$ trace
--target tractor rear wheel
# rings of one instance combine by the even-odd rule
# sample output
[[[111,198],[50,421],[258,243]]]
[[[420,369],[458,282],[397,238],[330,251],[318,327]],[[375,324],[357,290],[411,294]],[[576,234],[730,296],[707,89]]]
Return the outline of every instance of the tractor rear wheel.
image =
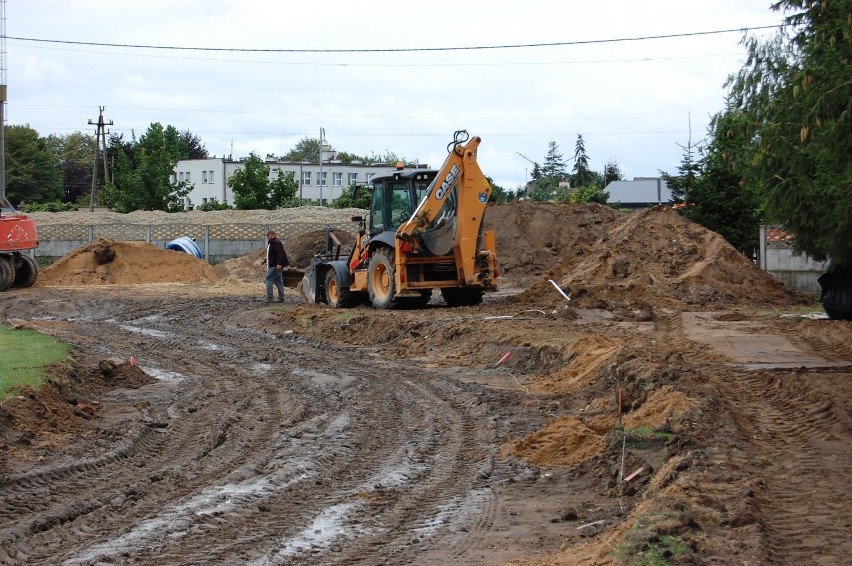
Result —
[[[0,256],[0,291],[5,290],[12,286],[15,276],[15,270],[9,258],[4,256]]]
[[[390,308],[394,301],[396,295],[395,282],[395,273],[394,252],[386,248],[375,250],[370,260],[368,267],[368,291],[371,302],[375,308],[384,309]]]
[[[14,283],[14,287],[31,287],[36,281],[39,271],[37,262],[29,256],[23,254],[20,256],[21,264],[15,272]]]
[[[476,289],[442,288],[441,293],[446,304],[451,307],[470,306],[479,305],[482,301],[483,295],[482,291]]]
[[[337,272],[333,269],[328,269],[325,280],[325,292],[328,305],[334,308],[343,308],[351,306],[352,301],[350,289],[341,284]]]

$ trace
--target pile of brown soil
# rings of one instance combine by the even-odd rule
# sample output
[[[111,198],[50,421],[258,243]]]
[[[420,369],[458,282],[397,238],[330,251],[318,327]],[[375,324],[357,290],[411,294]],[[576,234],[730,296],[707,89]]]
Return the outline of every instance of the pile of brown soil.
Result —
[[[13,392],[0,406],[0,455],[5,454],[9,458],[0,458],[0,471],[4,471],[4,463],[38,457],[41,452],[61,451],[72,443],[71,439],[90,427],[93,418],[98,414],[100,404],[99,400],[107,391],[117,388],[135,389],[157,381],[139,367],[120,360],[92,360],[72,359],[72,364],[57,364],[49,368],[44,383],[38,390],[28,387],[22,387]]]
[[[609,207],[597,204],[578,205],[567,203],[520,201],[509,204],[488,206],[485,216],[486,228],[495,230],[497,245],[497,259],[502,275],[501,286],[524,289],[541,278],[551,267],[569,259],[581,257],[590,251],[595,243],[604,236],[612,226],[626,219],[627,215]]]
[[[99,238],[64,256],[41,272],[37,286],[113,285],[161,283],[207,283],[216,281],[218,277],[210,264],[185,252],[161,249],[146,242],[121,241]]]
[[[525,302],[536,303],[557,298],[558,294],[549,280],[553,280],[571,297],[573,306],[608,309],[625,308],[639,310],[664,307],[682,309],[746,305],[805,305],[813,303],[813,299],[805,294],[788,290],[781,282],[759,268],[725,241],[720,235],[686,219],[668,207],[657,207],[632,214],[610,224],[607,231],[592,244],[583,243],[575,247],[576,253],[552,265],[551,270],[526,290],[518,299]]]

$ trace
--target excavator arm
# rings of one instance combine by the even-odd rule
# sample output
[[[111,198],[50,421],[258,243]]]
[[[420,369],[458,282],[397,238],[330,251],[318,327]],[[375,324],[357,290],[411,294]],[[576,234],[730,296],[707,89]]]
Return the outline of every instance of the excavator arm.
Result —
[[[477,163],[476,150],[482,139],[477,136],[469,138],[464,130],[455,132],[453,142],[448,146],[449,154],[428,190],[409,220],[397,228],[396,237],[400,243],[397,248],[403,252],[416,252],[425,246],[438,256],[443,251],[440,238],[446,238],[446,247],[451,237],[460,282],[469,286],[488,286],[494,283],[486,280],[494,269],[494,242],[482,244],[479,240],[482,235],[485,209],[492,191],[490,184]],[[491,269],[483,269],[481,265],[488,265]]]

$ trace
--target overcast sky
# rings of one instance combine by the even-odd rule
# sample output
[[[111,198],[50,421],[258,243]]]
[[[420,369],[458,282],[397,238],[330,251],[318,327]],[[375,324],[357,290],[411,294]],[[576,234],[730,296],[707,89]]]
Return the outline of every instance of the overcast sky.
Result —
[[[321,127],[333,149],[363,155],[392,153],[436,167],[441,166],[454,130],[464,129],[483,138],[478,157],[483,171],[507,190],[524,184],[533,167],[523,156],[542,164],[552,140],[567,161],[573,154],[578,133],[583,136],[592,169],[601,171],[608,160],[615,160],[627,178],[676,171],[691,129],[693,142],[705,137],[710,116],[723,108],[725,79],[745,62],[740,32],[630,41],[604,41],[778,25],[783,15],[769,10],[770,0],[546,1],[382,1],[145,0],[8,0],[6,7],[6,44],[7,124],[28,124],[42,135],[89,131],[102,105],[113,132],[141,135],[153,121],[198,134],[211,156],[283,155],[304,137],[319,137]],[[147,49],[79,44],[75,42],[163,47],[214,48],[225,51]]]

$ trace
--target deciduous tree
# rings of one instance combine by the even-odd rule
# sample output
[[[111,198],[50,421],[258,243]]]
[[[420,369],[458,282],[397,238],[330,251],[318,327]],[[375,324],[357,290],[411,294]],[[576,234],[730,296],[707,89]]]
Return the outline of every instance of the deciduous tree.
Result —
[[[26,125],[13,125],[5,127],[6,171],[6,197],[14,206],[23,201],[27,203],[42,203],[59,200],[62,195],[62,177],[58,162],[45,139],[40,137],[37,131]]]
[[[257,154],[253,152],[242,163],[242,167],[236,169],[228,180],[228,186],[233,190],[235,207],[239,209],[270,209],[269,188],[269,168]]]
[[[152,123],[144,135],[137,141],[133,140],[133,154],[124,153],[118,145],[117,158],[114,168],[113,181],[105,186],[102,192],[103,202],[120,212],[129,212],[135,210],[154,210],[175,211],[183,209],[183,199],[190,191],[192,187],[187,181],[177,182],[173,181],[174,168],[180,158],[180,152],[174,128],[164,128],[160,123]]]
[[[304,137],[298,142],[295,147],[285,154],[282,159],[286,161],[318,163],[320,144],[320,140],[317,138]]]
[[[292,173],[286,173],[280,170],[276,178],[268,182],[268,191],[269,197],[268,206],[270,209],[287,207],[295,205],[296,197],[299,185]]]
[[[92,174],[96,144],[95,136],[78,131],[67,135],[49,135],[46,141],[48,146],[53,154],[61,171],[63,191],[62,202],[77,202],[87,198],[90,193],[92,180]]]
[[[369,209],[371,205],[371,193],[363,185],[359,189],[357,199],[353,196],[355,189],[354,185],[347,188],[343,189],[341,196],[331,202],[331,206],[338,209],[347,208],[354,208]]]

